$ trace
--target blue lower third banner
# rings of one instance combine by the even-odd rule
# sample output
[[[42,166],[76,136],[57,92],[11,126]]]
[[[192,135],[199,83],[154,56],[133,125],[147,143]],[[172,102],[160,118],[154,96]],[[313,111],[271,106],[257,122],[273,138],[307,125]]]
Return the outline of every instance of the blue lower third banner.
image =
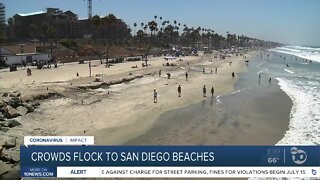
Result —
[[[21,177],[59,177],[63,178],[70,177],[96,177],[152,177],[178,177],[182,178],[193,177],[300,177],[319,177],[320,169],[320,146],[28,146],[30,147],[21,146]]]

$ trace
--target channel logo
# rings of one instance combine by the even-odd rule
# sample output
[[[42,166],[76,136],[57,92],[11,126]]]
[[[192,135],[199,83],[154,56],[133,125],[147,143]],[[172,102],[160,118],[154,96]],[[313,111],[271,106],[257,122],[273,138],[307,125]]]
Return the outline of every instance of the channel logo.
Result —
[[[317,170],[313,169],[311,170],[312,174],[313,175],[315,175],[313,176],[317,175]]]
[[[307,156],[306,152],[302,150],[297,148],[298,147],[292,147],[291,150],[292,158],[293,162],[299,165],[300,165],[306,162],[307,158]]]

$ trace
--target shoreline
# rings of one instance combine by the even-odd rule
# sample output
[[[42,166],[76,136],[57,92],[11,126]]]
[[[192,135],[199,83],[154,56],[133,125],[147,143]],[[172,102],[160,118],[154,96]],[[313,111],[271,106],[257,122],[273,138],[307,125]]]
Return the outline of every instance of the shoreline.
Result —
[[[168,111],[162,114],[157,120],[152,128],[145,134],[124,143],[130,145],[150,145],[154,144],[165,145],[258,145],[275,145],[282,139],[289,127],[290,113],[292,106],[292,101],[286,93],[281,90],[277,82],[274,81],[270,86],[262,85],[243,90],[239,89],[246,81],[252,81],[251,77],[254,72],[249,68],[248,72],[242,72],[239,80],[235,85],[234,91],[221,96],[222,104],[219,103],[216,97],[210,100],[205,100],[201,103],[197,103],[177,109]]]

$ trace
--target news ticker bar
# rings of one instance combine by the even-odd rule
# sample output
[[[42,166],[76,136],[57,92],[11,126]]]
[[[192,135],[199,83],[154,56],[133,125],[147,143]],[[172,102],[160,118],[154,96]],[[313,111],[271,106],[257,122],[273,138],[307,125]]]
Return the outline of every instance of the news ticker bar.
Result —
[[[147,166],[175,166],[179,167],[188,166],[192,167],[203,166],[215,166],[219,167],[224,166],[246,166],[250,167],[259,166],[273,166],[277,167],[286,166],[320,166],[320,146],[28,146],[30,147],[21,146],[20,153],[21,166],[30,167],[54,167],[69,166],[73,167],[78,166],[125,166],[123,167],[134,166],[140,167]]]
[[[215,177],[319,177],[320,167],[320,146],[27,146],[20,146],[20,173],[21,177],[120,177]]]
[[[305,177],[307,178],[314,177],[312,178],[319,177],[320,168],[318,167],[57,167],[57,178],[234,178],[265,177],[289,177]]]

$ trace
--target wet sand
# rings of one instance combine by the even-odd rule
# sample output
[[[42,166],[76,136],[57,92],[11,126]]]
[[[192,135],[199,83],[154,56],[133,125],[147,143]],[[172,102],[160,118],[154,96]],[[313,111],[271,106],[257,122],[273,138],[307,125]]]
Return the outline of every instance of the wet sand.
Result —
[[[158,118],[150,129],[145,134],[130,140],[125,143],[131,145],[139,145],[143,144],[152,145],[227,145],[274,145],[281,139],[288,128],[290,111],[292,106],[291,100],[280,88],[275,80],[269,85],[266,80],[259,85],[251,86],[249,89],[223,96],[217,101],[216,97],[203,99],[201,103],[194,104],[175,110],[169,111],[163,114]],[[248,83],[244,81],[253,79],[246,73],[236,86],[242,87],[241,83]]]

